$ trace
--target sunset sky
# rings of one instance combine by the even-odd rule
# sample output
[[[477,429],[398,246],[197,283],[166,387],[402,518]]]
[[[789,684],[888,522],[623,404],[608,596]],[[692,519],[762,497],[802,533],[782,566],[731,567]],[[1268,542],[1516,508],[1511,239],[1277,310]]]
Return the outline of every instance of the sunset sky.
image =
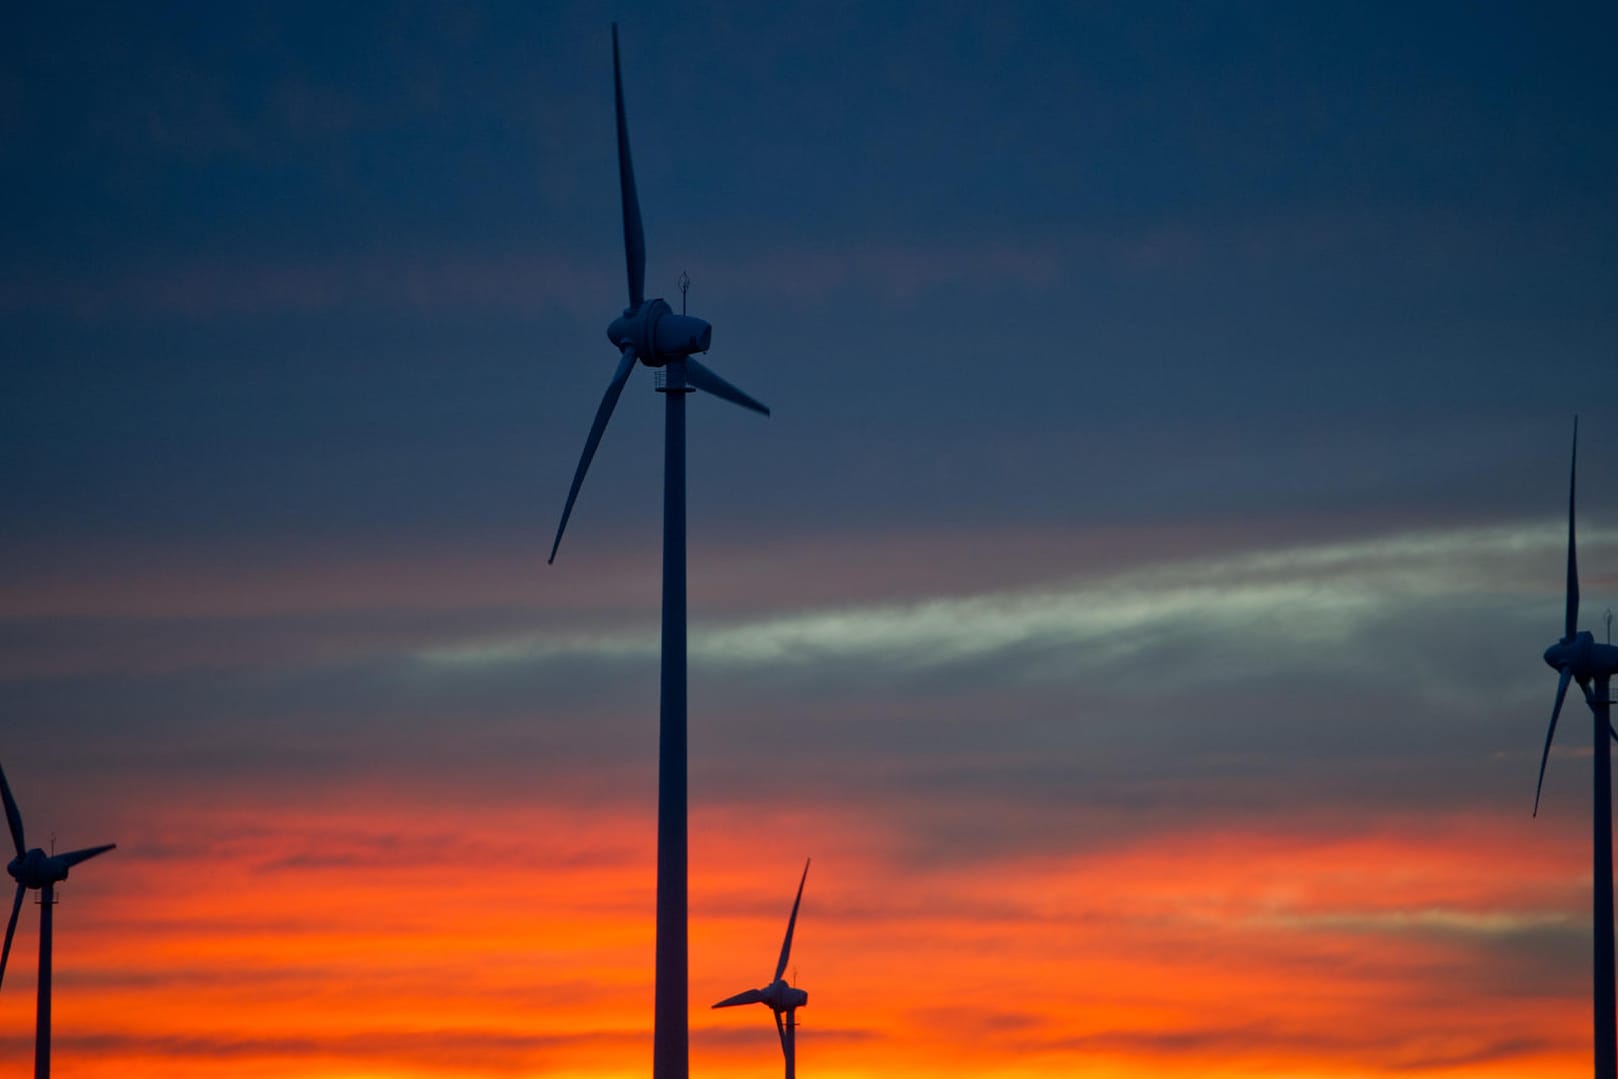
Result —
[[[769,1011],[707,1004],[769,980],[803,860],[812,856],[789,976],[810,993],[797,1042],[802,1077],[1564,1078],[1589,1074],[1590,714],[1569,703],[1536,821],[1529,810],[1556,679],[1539,655],[1560,634],[1569,433],[1580,411],[1584,627],[1618,604],[1618,17],[1610,4],[1275,3],[314,4],[12,5],[0,37],[0,717],[0,755],[34,844],[119,844],[62,885],[56,923],[56,1075],[71,1078],[399,1079],[648,1076],[651,1050],[662,401],[638,371],[602,444],[555,566],[544,561],[587,428],[617,358],[603,331],[624,303],[608,31],[618,19],[652,293],[689,303],[715,326],[709,365],[775,409],[767,420],[698,394],[689,402],[692,1075],[725,1079],[781,1074]],[[27,904],[0,997],[0,1071],[23,1074],[32,1051],[38,908]]]

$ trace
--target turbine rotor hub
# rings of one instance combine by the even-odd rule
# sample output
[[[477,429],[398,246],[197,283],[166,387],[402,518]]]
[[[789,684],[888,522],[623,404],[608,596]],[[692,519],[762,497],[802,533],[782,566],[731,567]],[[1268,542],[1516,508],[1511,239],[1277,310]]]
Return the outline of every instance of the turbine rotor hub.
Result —
[[[808,997],[806,991],[791,986],[783,979],[774,982],[760,992],[764,1002],[775,1011],[785,1011],[806,1005]]]
[[[632,346],[641,362],[652,367],[660,367],[673,360],[709,350],[711,342],[711,325],[704,320],[691,316],[673,313],[672,309],[661,297],[645,301],[639,308],[626,308],[623,314],[609,325],[606,336],[621,350]]]
[[[1543,657],[1547,665],[1558,671],[1568,670],[1581,686],[1603,676],[1610,677],[1618,672],[1618,647],[1596,644],[1592,632],[1580,631],[1570,640],[1564,639],[1553,644],[1546,649]]]
[[[7,873],[22,886],[38,889],[48,884],[66,881],[69,869],[57,859],[47,855],[41,848],[33,848],[20,857],[13,858],[7,865]]]

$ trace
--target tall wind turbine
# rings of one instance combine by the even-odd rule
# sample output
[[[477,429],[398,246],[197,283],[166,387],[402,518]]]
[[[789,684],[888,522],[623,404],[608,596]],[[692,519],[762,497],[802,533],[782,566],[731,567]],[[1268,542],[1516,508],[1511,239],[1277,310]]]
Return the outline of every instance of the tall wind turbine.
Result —
[[[784,977],[789,959],[796,919],[809,864],[806,860],[772,982],[764,988],[747,990],[712,1005],[715,1009],[761,1002],[772,1009],[785,1060],[785,1079],[795,1079],[795,1015],[797,1008],[807,1005],[807,991],[788,985]]]
[[[11,837],[16,849],[16,857],[9,862],[7,870],[17,883],[13,906],[0,953],[0,982],[3,978],[25,892],[30,889],[39,890],[41,910],[36,1031],[35,1079],[48,1079],[50,1066],[51,971],[53,906],[55,902],[54,884],[67,880],[71,867],[114,848],[115,843],[49,856],[40,848],[27,849],[21,816],[4,773],[0,768],[0,789]]]
[[[721,378],[694,357],[709,348],[712,327],[704,320],[674,312],[662,298],[645,299],[645,242],[632,165],[621,78],[616,23],[612,32],[617,145],[629,304],[607,329],[607,338],[620,350],[620,359],[594,418],[566,501],[549,560],[553,562],[589,464],[636,361],[663,371],[662,385],[655,387],[665,395],[665,444],[656,937],[653,1079],[687,1079],[688,1065],[686,600],[685,533],[685,396],[695,388],[768,416],[768,408]]]
[[[1614,1079],[1618,1074],[1618,1011],[1615,1006],[1614,926],[1611,759],[1610,683],[1618,668],[1618,646],[1596,643],[1591,632],[1578,630],[1579,596],[1575,533],[1577,422],[1575,418],[1570,490],[1565,620],[1563,638],[1545,651],[1543,660],[1560,675],[1540,767],[1534,813],[1538,806],[1548,755],[1569,684],[1576,680],[1594,716],[1593,872],[1594,970],[1594,1074],[1597,1079]]]

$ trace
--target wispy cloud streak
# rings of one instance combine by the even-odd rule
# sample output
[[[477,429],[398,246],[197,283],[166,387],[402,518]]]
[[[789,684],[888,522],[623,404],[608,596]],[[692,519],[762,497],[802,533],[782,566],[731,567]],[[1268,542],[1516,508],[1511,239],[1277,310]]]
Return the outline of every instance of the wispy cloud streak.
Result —
[[[1191,634],[1249,650],[1251,661],[1279,661],[1304,649],[1323,657],[1369,625],[1417,604],[1448,597],[1505,597],[1548,608],[1552,599],[1538,569],[1553,562],[1566,534],[1548,523],[1412,534],[1157,565],[1094,580],[1072,580],[1036,588],[828,610],[807,610],[693,627],[690,650],[693,661],[717,668],[788,666],[835,660],[876,658],[908,667],[935,667],[1031,647],[1070,647],[1074,662],[1086,667],[1111,664],[1160,645],[1164,636]],[[640,627],[615,631],[518,635],[423,650],[417,658],[428,667],[457,668],[541,662],[569,657],[643,659],[657,652],[656,632]],[[1589,529],[1581,541],[1592,554],[1618,542],[1618,532]]]

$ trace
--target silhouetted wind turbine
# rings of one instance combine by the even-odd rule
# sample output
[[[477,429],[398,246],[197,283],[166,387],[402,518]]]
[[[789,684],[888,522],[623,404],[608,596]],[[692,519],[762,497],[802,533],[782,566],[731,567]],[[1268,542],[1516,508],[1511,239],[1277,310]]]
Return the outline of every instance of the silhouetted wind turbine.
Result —
[[[20,813],[4,773],[0,768],[0,791],[11,836],[17,856],[8,863],[7,870],[17,883],[13,906],[0,953],[0,982],[3,978],[24,896],[28,888],[40,891],[41,915],[37,1005],[35,1079],[48,1079],[50,1064],[50,1034],[52,927],[55,884],[66,880],[73,866],[114,848],[115,843],[49,856],[40,848],[27,849]]]
[[[806,1004],[808,999],[806,991],[790,986],[784,978],[790,954],[796,920],[809,864],[806,860],[772,982],[764,988],[747,990],[712,1005],[716,1009],[760,1002],[770,1007],[773,1013],[785,1060],[785,1079],[795,1079],[795,1011]]]
[[[1539,772],[1534,815],[1537,811],[1548,756],[1569,683],[1577,681],[1594,716],[1593,878],[1594,966],[1594,1055],[1596,1079],[1614,1079],[1618,1071],[1618,1016],[1615,1012],[1612,827],[1610,681],[1618,669],[1618,646],[1596,643],[1591,632],[1578,630],[1579,594],[1575,533],[1577,422],[1575,418],[1570,490],[1565,620],[1563,638],[1544,651],[1545,662],[1560,675]]]
[[[620,351],[620,359],[594,418],[566,501],[549,561],[553,562],[589,464],[636,361],[664,371],[663,384],[656,388],[665,394],[665,447],[656,940],[653,1079],[684,1079],[688,1074],[686,603],[685,570],[685,395],[696,388],[768,416],[770,410],[705,367],[693,354],[708,351],[712,329],[705,320],[675,313],[663,299],[644,297],[645,241],[633,172],[624,106],[616,23],[612,32],[617,143],[629,304],[607,329],[607,337]]]

